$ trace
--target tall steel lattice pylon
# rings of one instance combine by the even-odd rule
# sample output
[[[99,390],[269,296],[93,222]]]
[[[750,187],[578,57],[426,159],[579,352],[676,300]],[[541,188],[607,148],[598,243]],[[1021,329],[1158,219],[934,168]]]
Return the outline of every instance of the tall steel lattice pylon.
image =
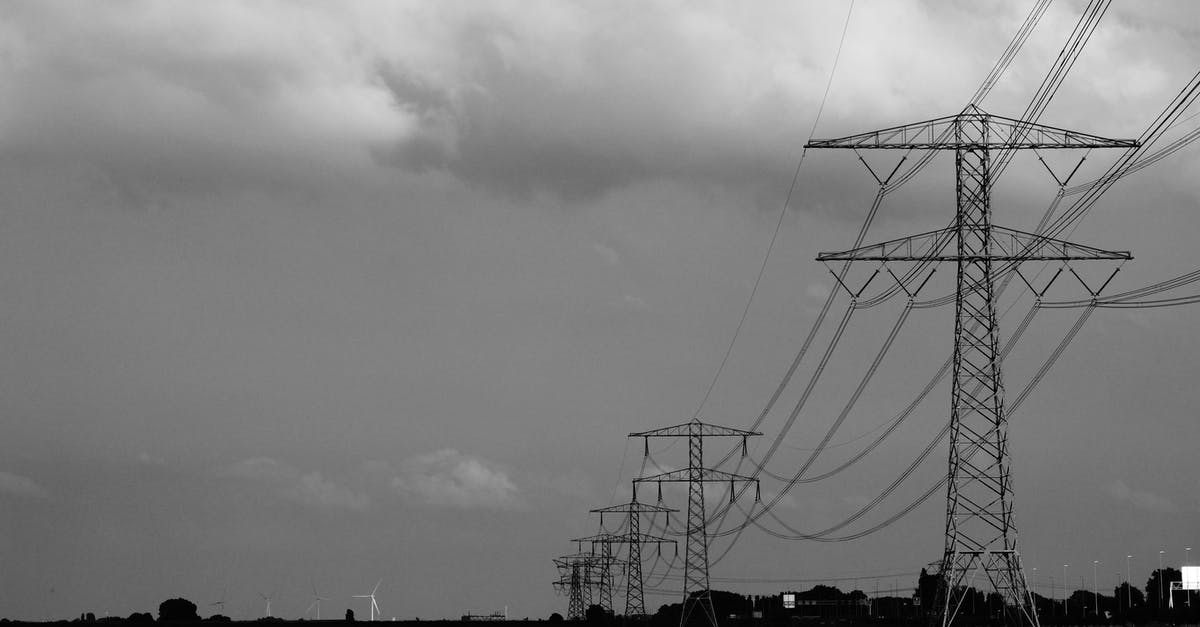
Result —
[[[612,544],[621,544],[625,543],[625,536],[618,534],[598,534],[591,536],[572,539],[580,548],[580,555],[586,554],[581,550],[582,542],[591,542],[592,567],[598,574],[598,582],[599,604],[602,610],[610,614],[614,611],[612,599],[614,586],[613,567],[619,565],[623,566],[624,562],[613,555]],[[596,555],[595,550],[598,544],[601,550],[600,555]]]
[[[568,597],[568,620],[584,620],[584,613],[582,591],[583,579],[580,571],[581,563],[571,561],[556,559],[555,562],[562,572],[559,579],[551,583],[559,593],[565,590]]]
[[[753,482],[757,489],[758,479],[704,467],[703,458],[703,442],[706,437],[737,437],[742,439],[742,453],[746,454],[746,439],[761,433],[714,425],[694,420],[687,423],[639,433],[631,433],[629,437],[642,437],[645,444],[645,455],[649,457],[649,438],[686,438],[688,442],[688,463],[687,468],[634,479],[634,501],[638,483],[657,483],[661,502],[661,483],[688,483],[688,510],[685,534],[684,587],[680,625],[686,625],[697,605],[701,608],[710,625],[717,627],[717,620],[711,598],[707,544],[704,487],[705,483],[729,483],[731,503],[734,497],[735,484]]]
[[[647,616],[645,609],[642,567],[642,546],[646,544],[657,544],[661,550],[661,545],[665,543],[676,544],[675,540],[641,533],[641,518],[643,514],[670,513],[679,510],[660,505],[639,503],[635,498],[628,503],[590,510],[591,512],[600,514],[601,528],[604,528],[604,515],[621,513],[626,516],[626,522],[623,526],[627,531],[622,534],[604,534],[578,539],[582,541],[603,542],[610,544],[627,544],[626,598],[625,613],[626,618],[643,618]]]
[[[931,262],[952,261],[957,265],[949,462],[944,553],[933,621],[947,627],[953,622],[967,593],[968,573],[977,574],[1004,599],[1006,624],[1037,627],[1038,619],[1020,563],[1012,504],[1012,487],[996,319],[995,283],[1006,272],[1020,272],[1020,263],[1032,261],[1058,261],[1068,265],[1075,260],[1130,260],[1129,253],[1107,251],[992,225],[991,208],[993,153],[1006,160],[1012,150],[1123,147],[1137,147],[1135,140],[1114,140],[989,114],[971,104],[958,115],[836,139],[810,141],[806,148],[952,150],[955,155],[957,208],[954,223],[946,229],[836,253],[821,253],[819,261]],[[1083,285],[1094,296],[1100,290]],[[861,293],[846,287],[854,298]]]
[[[597,570],[603,562],[603,558],[589,553],[579,552],[575,554],[561,556],[553,560],[560,571],[560,579],[552,583],[559,589],[566,588],[568,592],[568,620],[584,620],[587,608],[592,606],[594,581],[593,572]]]

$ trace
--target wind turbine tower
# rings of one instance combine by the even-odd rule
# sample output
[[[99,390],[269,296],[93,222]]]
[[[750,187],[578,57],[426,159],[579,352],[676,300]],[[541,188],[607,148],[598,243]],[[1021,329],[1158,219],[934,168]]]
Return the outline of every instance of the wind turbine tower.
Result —
[[[225,599],[227,592],[227,585],[223,590],[218,600],[210,604],[210,606],[218,608],[218,613],[222,615],[226,614],[224,611],[226,603]]]
[[[354,598],[366,598],[370,599],[369,614],[369,620],[373,622],[378,614],[380,613],[375,597],[375,595],[383,579],[380,579],[370,594],[362,595],[354,595]]]
[[[265,609],[265,618],[272,618],[272,606],[271,604],[274,593],[267,595],[260,593],[259,592],[259,596],[264,599],[266,604]]]
[[[315,607],[316,613],[316,620],[321,620],[320,613],[320,603],[324,600],[328,600],[327,598],[319,596],[314,582],[312,589],[313,591],[313,601],[306,610],[306,613],[313,610]]]

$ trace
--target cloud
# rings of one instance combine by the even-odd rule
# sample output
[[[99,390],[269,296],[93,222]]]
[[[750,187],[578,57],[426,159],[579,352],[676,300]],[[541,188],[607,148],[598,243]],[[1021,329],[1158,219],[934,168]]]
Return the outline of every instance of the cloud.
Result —
[[[593,249],[602,256],[605,263],[610,266],[615,266],[621,263],[621,255],[613,247],[600,243],[593,243]]]
[[[1177,506],[1169,499],[1149,492],[1133,490],[1123,480],[1117,480],[1106,487],[1106,491],[1113,499],[1126,502],[1137,508],[1155,512],[1168,513],[1178,511]]]
[[[507,474],[483,459],[463,454],[453,449],[442,449],[435,452],[407,459],[400,464],[399,473],[392,481],[393,488],[402,495],[418,499],[432,505],[466,508],[509,508],[519,504],[519,490]]]
[[[151,454],[147,452],[143,451],[137,457],[138,462],[143,465],[150,466],[165,466],[167,462],[163,458]]]
[[[325,478],[318,472],[314,471],[301,476],[296,485],[284,492],[284,495],[306,505],[324,508],[340,508],[361,511],[367,510],[371,502],[368,496],[338,485]]]
[[[18,497],[36,499],[46,499],[50,498],[50,494],[38,484],[30,478],[12,473],[0,471],[0,493]]]
[[[380,42],[362,42],[357,31],[358,11],[335,11],[271,2],[258,5],[222,1],[170,7],[137,0],[100,10],[52,1],[0,8],[0,79],[22,95],[0,106],[0,128],[7,140],[0,155],[90,163],[117,189],[137,196],[162,192],[209,193],[215,187],[271,187],[295,185],[369,163],[371,143],[400,141],[417,125],[409,113],[393,105],[391,93],[379,82],[375,64]]]
[[[318,470],[306,473],[297,468],[269,457],[254,457],[235,463],[226,470],[225,474],[270,485],[280,497],[307,506],[317,508],[344,509],[355,511],[364,511],[370,507],[370,496],[340,485],[326,478]]]

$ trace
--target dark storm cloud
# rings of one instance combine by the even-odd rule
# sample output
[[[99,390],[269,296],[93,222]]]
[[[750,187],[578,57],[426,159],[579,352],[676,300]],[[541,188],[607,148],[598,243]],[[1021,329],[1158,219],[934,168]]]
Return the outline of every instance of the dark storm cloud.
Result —
[[[10,3],[0,9],[10,27],[0,32],[0,70],[9,96],[0,107],[0,124],[5,138],[0,155],[23,162],[41,161],[51,168],[86,162],[114,186],[133,195],[208,194],[215,189],[280,189],[331,180],[366,161],[365,144],[395,138],[407,125],[406,117],[389,105],[389,97],[375,79],[369,62],[356,54],[350,20],[326,20],[328,14],[311,7],[256,7],[222,2],[205,6],[135,2],[89,7],[56,2]]]
[[[0,616],[42,619],[107,609],[124,615],[183,592],[195,599],[278,585],[277,613],[301,615],[312,585],[357,595],[384,577],[381,605],[398,616],[448,616],[505,605],[534,617],[562,609],[550,586],[550,558],[596,528],[586,510],[628,497],[641,452],[626,433],[687,420],[704,394],[752,290],[774,227],[779,209],[829,76],[848,2],[433,0],[328,3],[128,0],[103,4],[33,0],[0,4],[0,287],[0,396],[3,400],[0,559],[27,567],[0,581]],[[1151,556],[1151,545],[1189,542],[1198,525],[1188,464],[1195,439],[1195,310],[1099,311],[1011,424],[1023,554],[1062,564],[1102,547]],[[1033,3],[858,0],[816,136],[830,138],[959,111]],[[835,281],[812,256],[850,244],[876,187],[853,153],[810,152],[743,328],[702,417],[737,426],[752,422],[793,357]],[[1136,135],[1196,68],[1196,6],[1116,1],[1043,121],[1112,136]],[[1073,239],[1134,251],[1138,258],[1115,278],[1112,289],[1131,288],[1196,268],[1196,148],[1120,182]],[[786,544],[749,532],[719,568],[730,575],[793,577],[798,563],[814,576],[909,570],[939,556],[942,509],[935,499],[862,543]],[[915,311],[870,386],[817,465],[832,467],[922,386],[950,350],[950,309]],[[804,530],[837,521],[880,492],[943,425],[947,394],[936,393],[895,437],[836,481],[793,489],[775,513]],[[773,465],[788,474],[821,439],[894,321],[883,306],[858,312]],[[953,181],[947,157],[888,199],[868,235],[871,242],[944,226],[952,215]],[[984,105],[997,114],[1021,112],[1084,4],[1059,0]],[[1033,155],[1022,156],[996,190],[997,223],[1020,228],[1054,193]],[[1043,311],[1004,367],[1014,395],[1072,323]],[[827,326],[762,431],[775,436],[831,328]],[[933,456],[903,489],[916,494],[945,470]],[[250,593],[230,602],[230,616],[257,617],[261,599]],[[873,514],[890,515],[908,502],[900,491]],[[669,467],[684,463],[679,445],[655,458]],[[895,154],[863,155],[878,170],[894,166]],[[1094,151],[1079,176],[1110,163]],[[1000,321],[1005,338],[1021,309]]]
[[[763,45],[746,54],[761,55],[758,73],[747,74],[721,55],[753,41],[752,24],[718,22],[703,9],[689,9],[685,20],[675,14],[628,5],[614,10],[580,5],[559,5],[542,12],[457,11],[457,19],[448,19],[446,38],[460,74],[427,76],[428,69],[401,61],[383,66],[380,72],[398,107],[416,116],[417,130],[390,148],[376,151],[382,161],[417,172],[442,168],[470,183],[520,196],[546,191],[577,201],[638,182],[666,178],[747,188],[778,189],[799,146],[777,141],[780,135],[800,138],[801,121],[809,116],[819,96],[815,82],[798,87],[794,77],[815,78],[819,72],[781,49]],[[773,71],[789,80],[760,82]]]

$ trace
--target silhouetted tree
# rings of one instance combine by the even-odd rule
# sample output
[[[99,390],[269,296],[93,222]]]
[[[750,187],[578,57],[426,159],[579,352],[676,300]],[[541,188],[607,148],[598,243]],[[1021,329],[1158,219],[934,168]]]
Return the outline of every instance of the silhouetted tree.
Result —
[[[129,616],[128,621],[134,623],[153,622],[154,620],[153,615],[147,612],[140,613],[134,612]]]
[[[922,617],[928,616],[929,613],[933,611],[936,600],[937,591],[940,581],[940,576],[929,574],[925,568],[922,568],[918,577],[917,590],[917,599],[919,606],[919,612]]]
[[[207,618],[206,621],[211,622],[230,622],[233,620],[229,617],[224,615],[219,614],[215,614]]]
[[[548,618],[549,622],[554,623],[560,623],[564,621],[564,617],[558,612],[554,612]]]
[[[1147,606],[1157,613],[1164,611],[1169,607],[1170,583],[1182,580],[1181,571],[1168,567],[1160,571],[1156,569],[1152,573],[1146,584],[1145,595]]]
[[[186,620],[198,620],[197,610],[197,606],[192,602],[182,598],[174,598],[163,601],[159,606],[158,611],[158,621]]]
[[[345,622],[355,622],[355,615],[353,610],[348,608],[345,613]]]
[[[603,624],[611,620],[612,614],[597,603],[589,606],[585,612],[585,620],[590,623]]]
[[[1145,597],[1143,592],[1139,589],[1130,585],[1128,582],[1124,582],[1114,590],[1114,595],[1116,599],[1118,607],[1122,613],[1127,613],[1134,609],[1142,607],[1145,603]]]

